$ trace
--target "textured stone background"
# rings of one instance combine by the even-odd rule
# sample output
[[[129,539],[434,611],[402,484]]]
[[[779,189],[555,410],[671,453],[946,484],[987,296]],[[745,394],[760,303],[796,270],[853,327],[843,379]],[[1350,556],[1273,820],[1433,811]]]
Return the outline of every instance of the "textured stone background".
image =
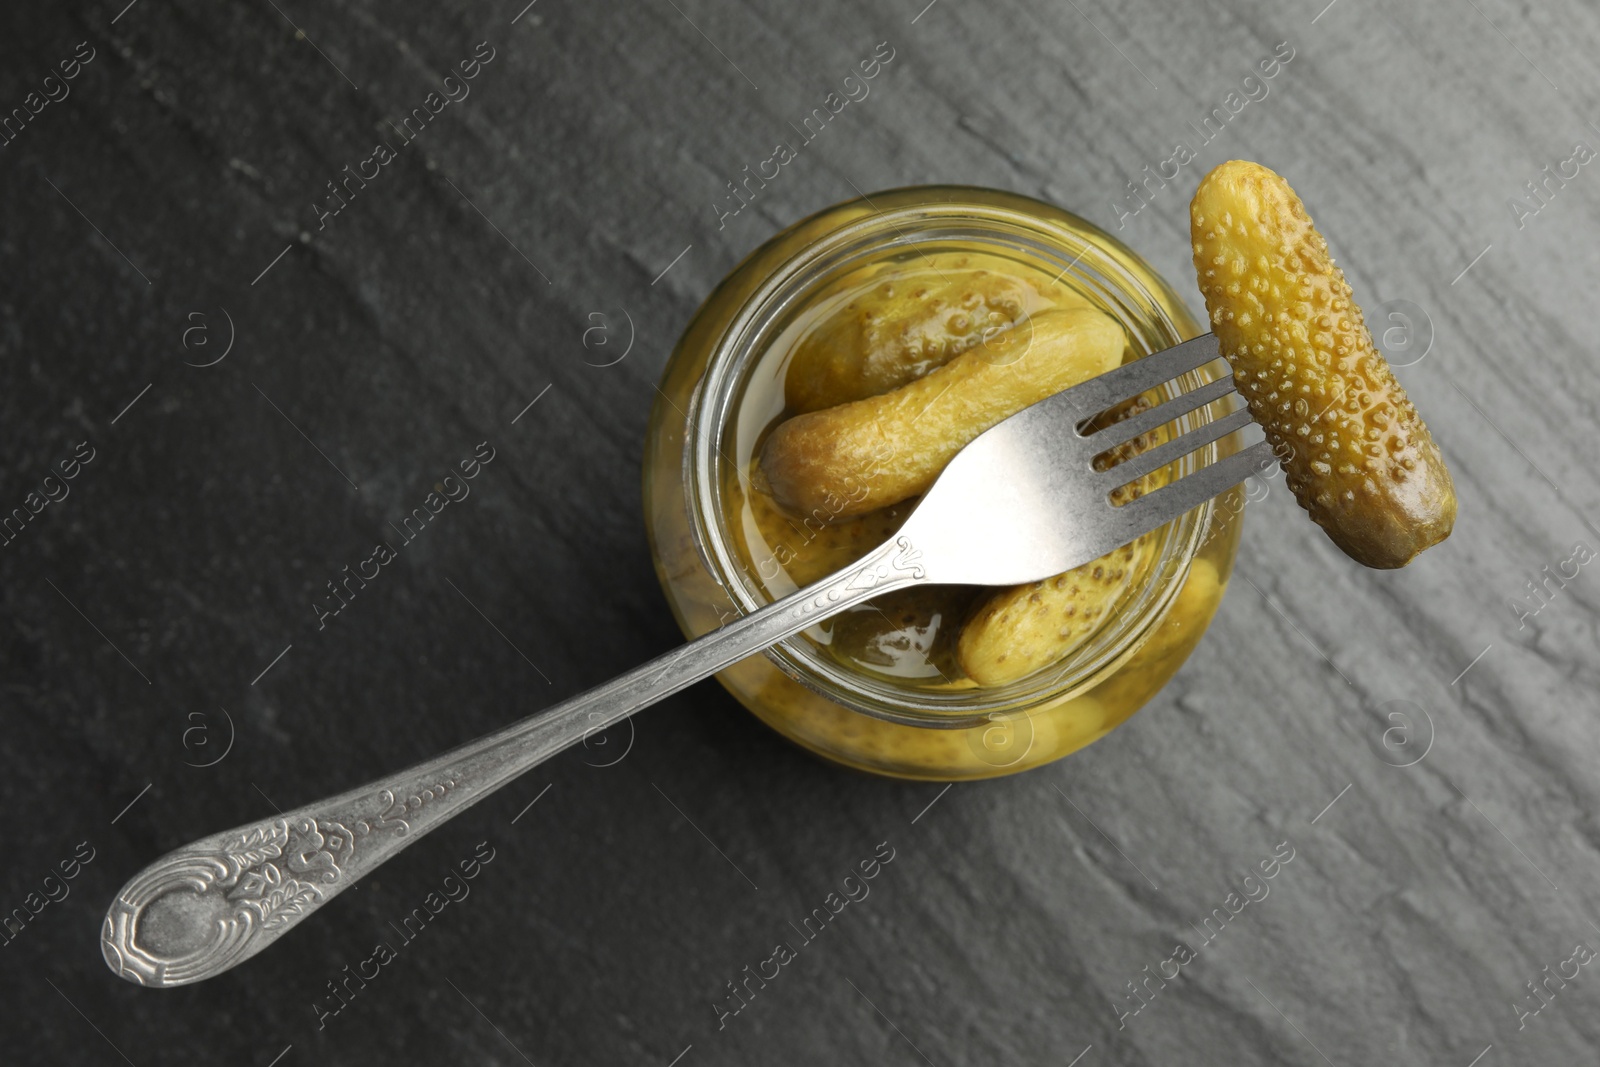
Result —
[[[1512,607],[1529,582],[1599,539],[1593,318],[1600,173],[1590,164],[1519,221],[1507,201],[1596,133],[1600,12],[1575,0],[1428,3],[892,0],[873,4],[692,0],[349,3],[116,0],[85,5],[7,4],[0,12],[0,108],[17,107],[84,40],[96,57],[0,154],[0,509],[10,510],[85,439],[96,458],[0,555],[0,684],[4,684],[0,911],[19,907],[84,840],[95,855],[69,888],[0,949],[0,1041],[7,1063],[912,1064],[1576,1064],[1596,1061],[1600,973],[1585,967],[1535,1017],[1527,984],[1600,940],[1596,576],[1587,567],[1532,618]],[[1010,780],[942,790],[846,774],[800,755],[705,683],[641,717],[625,759],[571,751],[417,845],[257,960],[213,982],[161,993],[119,983],[100,962],[99,917],[122,881],[168,848],[409,763],[617,674],[678,640],[648,562],[637,488],[641,435],[663,359],[696,305],[739,258],[785,223],[864,189],[963,181],[1043,196],[1116,231],[1173,280],[1187,280],[1187,199],[1202,170],[1229,157],[1257,158],[1291,177],[1327,233],[1359,296],[1411,362],[1400,374],[1444,446],[1462,498],[1455,537],[1402,573],[1368,573],[1339,555],[1278,488],[1250,516],[1237,581],[1198,657],[1128,727],[1066,762]],[[397,562],[319,633],[311,599],[484,439],[498,458]],[[897,851],[870,893],[720,1031],[712,1003],[882,841]],[[482,41],[496,52],[471,88],[321,231],[311,205]],[[484,839],[495,861],[360,997],[318,1029],[318,998]],[[883,41],[896,58],[750,208],[717,226],[724,182],[761,158]],[[1161,160],[1283,40],[1295,57],[1167,189],[1118,227],[1125,181]],[[1282,841],[1295,856],[1213,943],[1194,929]],[[1125,984],[1159,969],[1181,939],[1199,954],[1135,1016]]]

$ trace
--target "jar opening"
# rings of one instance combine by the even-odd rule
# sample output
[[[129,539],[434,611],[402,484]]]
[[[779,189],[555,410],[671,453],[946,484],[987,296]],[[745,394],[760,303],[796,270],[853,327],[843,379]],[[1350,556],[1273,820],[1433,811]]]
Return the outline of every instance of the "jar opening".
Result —
[[[741,614],[771,603],[775,592],[752,574],[729,525],[724,486],[734,461],[729,439],[760,360],[793,316],[833,280],[868,263],[903,257],[908,262],[950,251],[982,251],[1028,262],[1066,281],[1121,324],[1139,357],[1176,345],[1199,332],[1192,320],[1167,313],[1182,306],[1169,291],[1152,292],[1149,272],[1132,252],[1088,223],[1041,201],[985,190],[919,188],[886,192],[831,208],[777,235],[769,245],[802,226],[823,232],[773,269],[743,304],[716,343],[688,409],[683,471],[691,539],[709,573]],[[766,654],[784,673],[832,701],[866,715],[914,726],[959,729],[1074,698],[1135,652],[1165,616],[1211,526],[1215,503],[1208,502],[1158,532],[1154,563],[1120,608],[1063,660],[1012,683],[992,687],[916,689],[848,667],[802,634],[781,643]],[[1219,442],[1180,461],[1180,475],[1216,459]],[[1164,398],[1200,385],[1205,379],[1194,373],[1156,390]],[[1212,419],[1208,408],[1177,420],[1180,434]]]

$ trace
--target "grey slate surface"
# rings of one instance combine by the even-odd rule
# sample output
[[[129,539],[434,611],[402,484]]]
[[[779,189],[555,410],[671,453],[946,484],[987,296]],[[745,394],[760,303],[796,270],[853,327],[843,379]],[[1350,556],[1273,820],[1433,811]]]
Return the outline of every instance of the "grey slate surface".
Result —
[[[0,507],[14,507],[85,440],[95,457],[0,556],[0,684],[4,684],[0,910],[19,908],[87,840],[94,859],[0,949],[0,1057],[9,1063],[908,1064],[1586,1064],[1598,1060],[1600,974],[1569,959],[1600,943],[1596,577],[1586,566],[1533,616],[1512,606],[1580,543],[1600,549],[1593,326],[1600,177],[1592,163],[1535,202],[1523,185],[1595,143],[1600,12],[1576,1],[1439,3],[1039,0],[787,4],[730,0],[422,4],[113,1],[0,9],[0,108],[18,107],[84,41],[95,56],[0,152]],[[1188,278],[1187,199],[1203,170],[1230,157],[1256,158],[1290,176],[1369,309],[1401,310],[1418,330],[1401,376],[1452,462],[1462,513],[1452,540],[1399,574],[1361,571],[1298,514],[1280,483],[1249,518],[1237,581],[1198,656],[1131,724],[1074,758],[1017,778],[948,790],[848,775],[800,755],[704,683],[645,715],[606,752],[571,751],[419,844],[257,960],[214,982],[162,993],[117,982],[98,957],[99,916],[125,878],[170,847],[406,764],[610,677],[678,639],[647,561],[638,488],[640,440],[665,354],[701,298],[748,251],[792,219],[865,190],[961,181],[1040,195],[1116,231],[1177,283]],[[318,631],[313,598],[482,440],[497,458],[382,577]],[[717,225],[726,182],[760,159],[884,40],[895,58],[749,208]],[[883,841],[896,851],[870,891],[721,1029],[715,1004]],[[470,890],[319,1029],[326,991],[483,840],[496,852]],[[321,230],[314,204],[482,41],[495,51],[478,78]],[[1169,186],[1117,229],[1125,182],[1162,160],[1284,40],[1295,56]],[[1198,927],[1284,841],[1294,856],[1212,941]],[[1126,984],[1162,970],[1180,941],[1195,953],[1135,1016]],[[1578,975],[1536,1001],[1527,985],[1563,968]]]

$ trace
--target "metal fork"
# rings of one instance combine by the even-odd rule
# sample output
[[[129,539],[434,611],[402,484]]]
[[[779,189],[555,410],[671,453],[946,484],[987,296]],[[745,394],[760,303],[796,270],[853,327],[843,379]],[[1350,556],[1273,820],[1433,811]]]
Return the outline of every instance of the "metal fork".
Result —
[[[888,591],[922,583],[1008,585],[1043,579],[1087,563],[1177,518],[1274,461],[1265,440],[1189,473],[1152,492],[1115,507],[1111,491],[1248,425],[1251,417],[1242,407],[1106,470],[1095,470],[1094,457],[1234,392],[1228,375],[1101,429],[1087,426],[1095,416],[1217,359],[1217,341],[1207,335],[1130,363],[1037,403],[981,434],[955,457],[894,537],[845,570],[735,621],[577,697],[400,773],[259,822],[200,839],[156,861],[124,886],[105,918],[101,945],[109,967],[126,980],[153,986],[177,986],[209,978],[258,953],[355,881],[420,837],[529,769],[650,704],[846,609]]]

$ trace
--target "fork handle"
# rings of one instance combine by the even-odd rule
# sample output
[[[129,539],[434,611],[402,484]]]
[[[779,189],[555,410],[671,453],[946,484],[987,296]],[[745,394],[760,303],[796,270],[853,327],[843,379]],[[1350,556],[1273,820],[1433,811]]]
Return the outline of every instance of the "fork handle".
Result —
[[[919,554],[904,537],[895,537],[846,570],[739,619],[585,693],[406,770],[259,822],[202,838],[159,859],[128,882],[109,909],[102,931],[102,950],[109,967],[122,978],[145,986],[168,987],[202,981],[255,955],[367,873],[434,828],[545,760],[681,689],[849,607],[925,578]]]

